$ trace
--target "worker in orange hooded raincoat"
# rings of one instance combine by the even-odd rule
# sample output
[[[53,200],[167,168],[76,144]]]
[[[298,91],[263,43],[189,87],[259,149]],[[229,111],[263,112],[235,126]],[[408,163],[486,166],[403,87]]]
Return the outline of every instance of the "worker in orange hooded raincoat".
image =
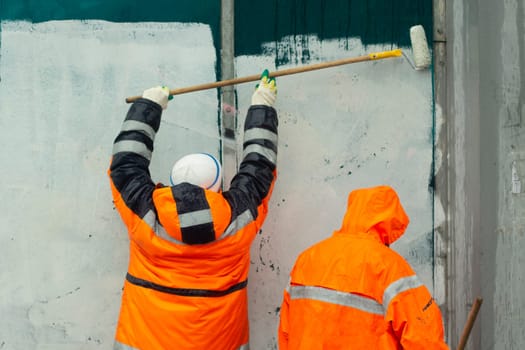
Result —
[[[444,340],[443,323],[440,310],[428,290],[418,278],[407,262],[389,246],[405,232],[409,220],[395,191],[389,185],[353,190],[348,197],[347,209],[341,228],[330,237],[310,247],[299,256],[291,272],[289,284],[285,290],[281,308],[278,334],[280,350],[332,350],[359,349],[373,350],[408,349],[440,350],[449,349]]]
[[[244,124],[244,137],[242,162],[227,191],[221,192],[219,184],[221,177],[220,164],[211,154],[189,154],[176,162],[170,175],[171,187],[152,182],[149,170],[155,136],[159,129],[163,110],[167,108],[169,96],[168,88],[158,87],[148,89],[130,108],[113,146],[113,154],[109,172],[114,203],[128,231],[130,248],[129,264],[124,286],[114,345],[114,350],[246,350],[249,346],[249,331],[247,307],[247,287],[250,262],[250,245],[261,227],[267,214],[268,204],[276,177],[277,139],[278,118],[273,105],[276,98],[275,80],[265,71],[251,101]]]

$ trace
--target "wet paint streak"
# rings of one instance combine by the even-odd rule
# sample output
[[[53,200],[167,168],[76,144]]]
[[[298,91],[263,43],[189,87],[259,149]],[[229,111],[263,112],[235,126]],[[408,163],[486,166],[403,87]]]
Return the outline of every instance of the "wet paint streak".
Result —
[[[34,23],[56,20],[103,20],[113,22],[164,22],[201,23],[209,25],[211,30],[217,59],[215,68],[218,79],[220,76],[220,22],[221,0],[180,0],[176,1],[158,0],[151,6],[143,1],[133,0],[114,0],[110,1],[98,0],[71,1],[57,0],[36,1],[2,0],[0,4],[0,21],[9,20],[24,20]],[[0,33],[0,46],[1,44],[1,31]]]
[[[422,23],[430,41],[432,32],[432,0],[415,1],[411,0],[299,0],[254,2],[250,0],[237,0],[235,4],[235,55],[262,54],[264,43],[275,42],[281,47],[276,62],[277,66],[293,62],[306,63],[311,59],[307,39],[309,35],[317,35],[319,40],[330,39],[340,40],[343,47],[347,47],[349,38],[360,38],[364,45],[377,44],[392,44],[392,46],[406,46],[410,45],[409,28],[413,25]],[[41,22],[53,20],[105,20],[115,22],[139,22],[146,21],[163,22],[204,23],[210,25],[218,59],[220,52],[220,0],[187,0],[177,1],[159,0],[155,2],[155,6],[144,6],[143,2],[135,0],[117,0],[109,2],[103,0],[26,2],[15,0],[3,0],[0,4],[0,20],[26,20],[34,22]],[[301,47],[299,58],[294,56],[294,47]],[[218,78],[220,68],[217,63]]]
[[[308,0],[272,1],[256,2],[244,0],[236,1],[235,10],[235,52],[236,56],[257,54],[261,52],[261,43],[277,42],[280,54],[276,61],[277,66],[289,63],[306,63],[310,60],[307,39],[308,35],[316,35],[320,40],[331,39],[340,40],[342,47],[347,47],[350,38],[360,38],[364,45],[381,44],[390,44],[397,47],[410,45],[409,28],[417,23],[423,25],[427,34],[427,39],[432,40],[432,1],[394,0]],[[300,56],[292,58],[290,54],[296,46],[302,47]]]
[[[131,0],[115,0],[110,2],[101,0],[67,1],[56,1],[49,0],[44,2],[11,0],[2,0],[0,7],[0,20],[27,20],[35,23],[54,20],[103,20],[115,22],[167,22],[200,23],[210,24],[214,29],[219,29],[220,13],[220,0],[180,0],[176,1],[160,0],[155,1],[154,6],[147,6],[143,1]]]

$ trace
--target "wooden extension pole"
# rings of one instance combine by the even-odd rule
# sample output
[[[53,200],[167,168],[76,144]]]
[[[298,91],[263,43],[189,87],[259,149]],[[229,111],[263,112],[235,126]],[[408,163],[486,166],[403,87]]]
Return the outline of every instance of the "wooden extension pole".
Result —
[[[458,345],[457,350],[464,350],[470,333],[473,327],[476,318],[482,303],[483,299],[478,297],[473,304],[471,309],[466,323],[464,327],[463,332]]]
[[[373,53],[361,56],[336,60],[298,67],[286,69],[269,73],[269,77],[276,77],[317,70],[342,65],[366,61],[376,60],[393,57],[398,57],[402,55],[402,51],[399,49],[395,49],[395,50]],[[198,91],[216,88],[260,80],[261,75],[252,75],[248,76],[225,80],[211,83],[207,83],[173,90],[170,90],[170,95],[175,95]],[[129,103],[134,102],[142,96],[134,96],[126,98],[126,102]]]

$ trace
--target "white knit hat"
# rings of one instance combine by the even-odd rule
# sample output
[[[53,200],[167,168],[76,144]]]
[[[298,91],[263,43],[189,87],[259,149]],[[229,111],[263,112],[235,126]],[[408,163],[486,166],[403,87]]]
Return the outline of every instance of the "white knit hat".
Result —
[[[220,189],[222,177],[222,170],[219,161],[212,155],[205,153],[196,153],[187,155],[179,159],[174,165],[172,169],[170,179],[171,185],[176,185],[185,182],[216,192]]]

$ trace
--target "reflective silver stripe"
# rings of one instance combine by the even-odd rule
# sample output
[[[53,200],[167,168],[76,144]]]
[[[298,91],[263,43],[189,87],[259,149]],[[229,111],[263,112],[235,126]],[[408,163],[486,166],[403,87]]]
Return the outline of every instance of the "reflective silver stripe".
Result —
[[[358,295],[320,287],[306,286],[290,286],[290,296],[291,300],[300,299],[310,299],[329,303],[354,308],[366,312],[378,315],[384,315],[384,311],[383,306],[374,300]]]
[[[164,227],[159,224],[156,229],[155,232],[157,236],[165,240],[175,244],[181,245],[185,245],[187,244],[174,238],[168,234],[164,228]]]
[[[141,350],[121,343],[117,341],[114,342],[113,350]],[[240,350],[249,350],[249,344],[243,344],[237,349]]]
[[[177,215],[179,216],[180,228],[184,228],[207,223],[212,223],[212,219],[211,212],[209,209],[200,210]]]
[[[247,156],[250,153],[257,153],[263,156],[268,159],[268,160],[274,164],[276,164],[277,154],[272,150],[263,146],[256,144],[252,144],[247,146],[244,150],[243,154],[243,158]]]
[[[185,243],[178,240],[169,235],[162,226],[158,222],[155,214],[151,209],[142,219],[158,237],[173,243],[182,245],[186,245]],[[179,215],[180,223],[181,228],[199,224],[212,222],[211,217],[211,213],[208,209],[189,213]],[[246,210],[233,221],[232,222],[221,236],[221,239],[234,234],[246,226],[254,220],[250,210]]]
[[[254,140],[259,139],[265,139],[270,141],[277,145],[278,139],[278,138],[277,134],[273,132],[266,129],[260,128],[253,128],[246,131],[245,130],[244,136],[244,140],[245,142]]]
[[[151,210],[143,217],[143,220],[151,229],[157,236],[172,243],[182,245],[186,245],[186,244],[170,236],[165,230],[163,226],[158,223],[155,213]]]
[[[246,226],[253,221],[253,217],[249,209],[240,214],[234,221],[233,220],[222,235],[221,238],[223,238],[234,234],[245,227]]]
[[[156,223],[156,215],[154,211],[153,210],[149,210],[143,218],[143,221],[153,230],[154,230]]]
[[[146,135],[153,141],[155,137],[156,133],[153,128],[149,125],[145,123],[138,121],[132,120],[128,120],[124,122],[122,126],[121,131],[137,131],[141,132]]]
[[[120,152],[130,152],[138,154],[151,161],[152,152],[147,147],[144,143],[136,141],[130,140],[121,140],[123,141],[116,142],[113,146],[113,155],[114,155]]]
[[[285,288],[285,290],[288,294],[290,293],[291,283],[291,277],[289,277],[287,285]]]
[[[421,281],[417,278],[416,274],[412,276],[402,278],[390,284],[385,290],[383,296],[383,306],[386,311],[390,303],[397,295],[407,290],[416,288],[423,285]]]
[[[113,348],[113,350],[140,350],[140,349],[129,346],[125,344],[119,342],[115,340]]]

